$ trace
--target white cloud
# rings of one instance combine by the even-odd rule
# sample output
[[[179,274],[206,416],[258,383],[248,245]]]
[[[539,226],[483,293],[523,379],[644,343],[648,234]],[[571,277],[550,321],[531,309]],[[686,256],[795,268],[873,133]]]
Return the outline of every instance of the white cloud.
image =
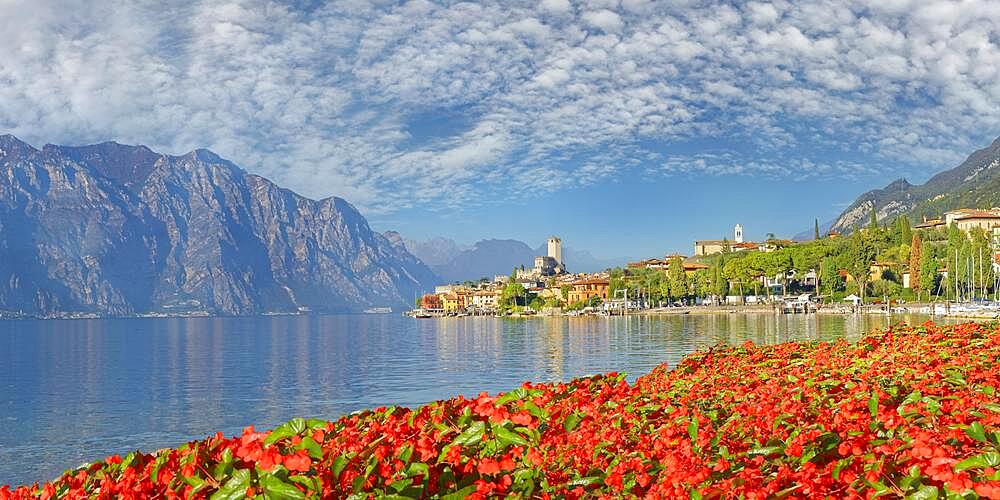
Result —
[[[604,9],[585,12],[582,16],[586,23],[609,33],[615,33],[621,30],[622,26],[622,21],[620,16],[616,13],[610,10]]]
[[[82,143],[114,139],[177,154],[205,146],[256,172],[313,197],[341,195],[368,211],[387,211],[416,204],[444,205],[488,199],[501,193],[565,189],[625,170],[654,165],[653,171],[827,176],[872,174],[881,165],[918,173],[944,169],[995,137],[1000,127],[1000,4],[997,0],[844,2],[832,0],[756,2],[735,6],[727,2],[652,2],[641,0],[446,3],[339,0],[298,12],[295,2],[260,0],[149,2],[0,0],[0,129],[33,142]],[[739,159],[662,153],[691,142],[741,142],[747,151]],[[865,161],[838,161],[837,154]]]

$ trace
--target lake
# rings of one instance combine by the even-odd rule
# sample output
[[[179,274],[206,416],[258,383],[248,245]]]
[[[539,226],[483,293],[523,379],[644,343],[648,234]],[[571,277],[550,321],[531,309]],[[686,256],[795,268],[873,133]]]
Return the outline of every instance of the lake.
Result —
[[[298,316],[237,318],[179,318],[0,322],[0,485],[51,480],[65,469],[112,454],[171,447],[221,431],[232,436],[249,424],[265,430],[296,416],[330,419],[363,408],[390,405],[412,406],[454,396],[511,390],[524,381],[561,381],[590,374],[624,370],[633,380],[664,361],[672,366],[691,351],[719,343],[774,343],[792,340],[856,339],[866,330],[905,320],[920,323],[927,317],[897,316],[776,315],[764,313],[592,318],[509,319],[473,318],[408,319],[395,315]]]

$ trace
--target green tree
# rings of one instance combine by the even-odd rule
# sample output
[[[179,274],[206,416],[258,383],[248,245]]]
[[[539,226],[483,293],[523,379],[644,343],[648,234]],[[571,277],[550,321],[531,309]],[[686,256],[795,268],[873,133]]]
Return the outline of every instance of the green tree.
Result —
[[[519,305],[523,305],[526,298],[526,290],[521,284],[511,280],[503,289],[499,302],[499,306],[504,309],[510,309]]]
[[[744,257],[731,260],[725,263],[723,270],[725,278],[735,283],[738,288],[738,292],[741,296],[745,296],[745,288],[756,276],[755,271],[748,263],[749,257]]]
[[[920,290],[927,291],[929,296],[933,293],[937,284],[938,276],[938,261],[932,256],[930,252],[925,252],[921,249],[921,257],[919,261],[919,278]],[[914,278],[911,274],[911,280]]]
[[[869,227],[868,228],[872,230],[879,230],[877,215],[874,204],[873,206],[870,215]]]
[[[626,288],[626,284],[624,272],[621,268],[613,268],[609,274],[609,282],[608,297],[613,299],[618,291]]]
[[[828,258],[823,261],[821,265],[820,280],[823,293],[830,294],[843,290],[844,283],[838,271],[838,267],[834,258]]]
[[[706,297],[712,293],[712,288],[711,269],[700,269],[693,274],[692,279],[693,288],[696,296],[701,297]]]
[[[904,216],[900,216],[898,220],[898,230],[899,242],[904,244],[911,241],[913,235],[908,218]]]
[[[909,283],[911,288],[917,296],[918,302],[921,298],[921,293],[923,289],[921,276],[922,248],[922,241],[919,233],[913,233],[911,239],[909,258],[909,273],[910,279]]]
[[[529,303],[528,306],[532,309],[536,311],[540,311],[545,305],[545,301],[536,295]]]
[[[668,276],[670,296],[674,300],[685,298],[689,293],[688,280],[683,265],[683,259],[679,256],[675,256],[670,259],[668,271]]]
[[[725,257],[721,255],[713,262],[711,270],[712,272],[712,294],[718,297],[719,301],[724,301],[729,292],[729,283],[724,273]]]
[[[820,238],[820,233],[819,229],[818,218],[814,219],[814,240],[819,240]]]
[[[853,235],[850,248],[850,261],[848,270],[856,282],[859,290],[860,297],[864,302],[871,266],[874,262],[878,252],[877,243],[877,230],[870,230],[856,231]]]

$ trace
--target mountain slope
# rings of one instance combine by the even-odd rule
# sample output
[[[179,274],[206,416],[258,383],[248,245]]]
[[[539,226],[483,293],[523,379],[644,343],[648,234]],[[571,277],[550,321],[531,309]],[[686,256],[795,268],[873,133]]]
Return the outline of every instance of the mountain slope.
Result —
[[[336,312],[356,310],[372,306],[412,304],[413,296],[433,286],[436,280],[431,270],[408,252],[372,230],[356,208],[340,198],[310,200],[245,171],[209,151],[198,150],[182,156],[159,155],[144,147],[108,143],[79,147],[46,146],[40,151],[10,136],[0,136],[0,310],[42,316],[78,313],[125,315],[142,313],[201,312],[238,315],[305,310]]]
[[[921,185],[912,185],[904,179],[900,179],[883,188],[870,191],[862,195],[835,220],[831,229],[842,232],[851,231],[855,225],[867,224],[873,207],[879,220],[905,215],[915,221],[924,216],[935,217],[948,210],[960,208],[984,208],[1000,206],[1000,137],[989,146],[973,153],[964,162],[952,169],[939,173]]]
[[[521,241],[511,240],[490,239],[477,242],[472,249],[461,252],[455,256],[446,264],[432,266],[433,270],[446,282],[477,280],[484,277],[491,279],[498,274],[509,275],[516,266],[532,267],[534,263],[535,251]]]

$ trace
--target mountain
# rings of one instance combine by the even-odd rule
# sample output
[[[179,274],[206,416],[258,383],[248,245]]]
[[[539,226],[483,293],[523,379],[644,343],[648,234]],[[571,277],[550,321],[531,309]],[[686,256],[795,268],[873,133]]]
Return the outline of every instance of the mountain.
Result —
[[[904,179],[896,180],[884,188],[870,191],[862,195],[835,220],[830,229],[841,232],[850,232],[855,225],[863,226],[868,223],[873,206],[880,221],[903,214],[915,222],[924,216],[936,217],[945,211],[960,208],[986,208],[1000,206],[1000,137],[989,146],[973,153],[958,166],[934,176],[922,185],[912,185]]]
[[[487,277],[491,279],[498,274],[508,275],[515,267],[530,267],[534,265],[534,256],[547,255],[547,243],[543,244],[534,249],[522,241],[510,239],[493,239],[479,241],[470,248],[461,246],[449,238],[436,237],[426,241],[402,239],[407,250],[432,268],[444,282],[459,282]],[[595,272],[623,264],[626,259],[598,259],[587,251],[564,246],[562,250],[563,260],[570,272]]]
[[[428,265],[432,267],[446,265],[464,251],[471,250],[471,248],[459,246],[454,240],[442,237],[435,237],[426,241],[420,241],[409,239],[404,239],[404,243],[407,249],[415,256]]]
[[[120,316],[150,313],[198,313],[240,315],[307,310],[326,312],[354,311],[373,306],[402,306],[412,304],[414,295],[432,287],[436,279],[432,271],[400,245],[371,230],[365,218],[345,200],[333,197],[317,201],[305,198],[248,172],[204,149],[181,156],[160,155],[143,146],[128,146],[112,142],[80,147],[46,145],[40,151],[10,135],[0,136],[0,311],[37,316],[83,314]]]
[[[474,244],[473,248],[460,252],[445,264],[430,266],[444,282],[459,282],[469,280],[477,280],[484,277],[491,279],[498,274],[509,275],[515,267],[523,266],[528,267],[533,267],[536,252],[523,242],[515,240],[488,239],[480,241]]]

